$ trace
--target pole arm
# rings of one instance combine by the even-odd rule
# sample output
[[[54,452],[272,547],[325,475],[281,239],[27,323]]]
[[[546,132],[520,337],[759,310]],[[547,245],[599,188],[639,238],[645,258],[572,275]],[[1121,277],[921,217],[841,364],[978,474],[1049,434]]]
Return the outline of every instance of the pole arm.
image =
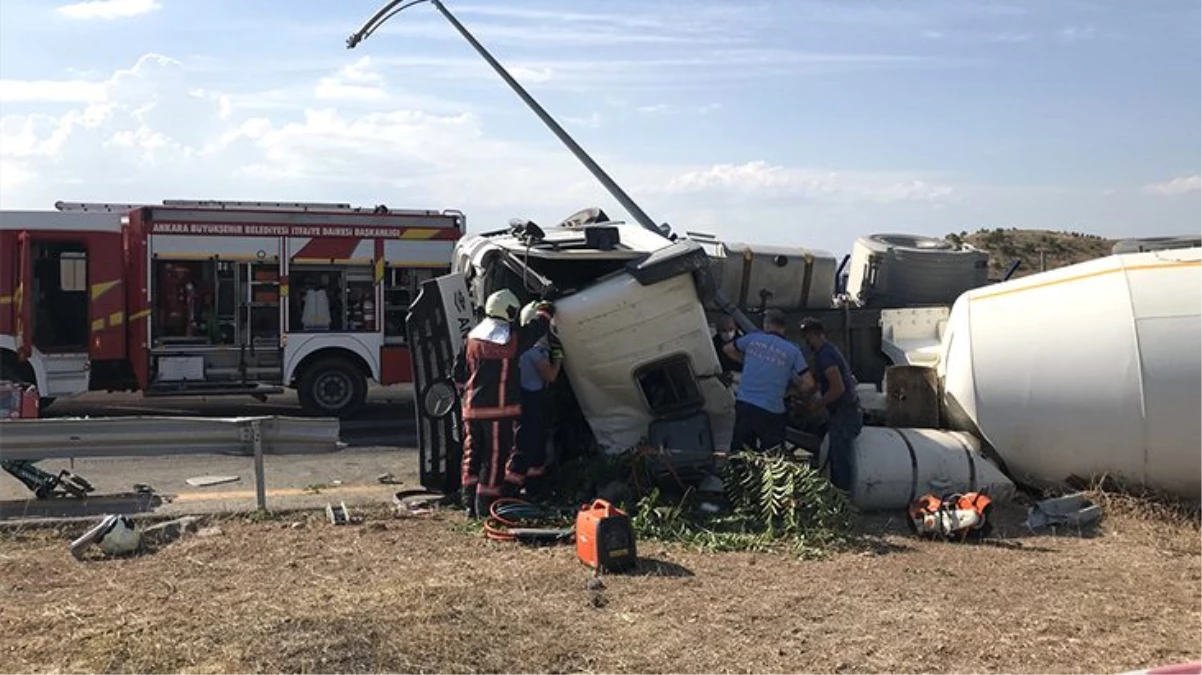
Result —
[[[666,234],[654,222],[633,200],[524,89],[485,48],[451,13],[440,0],[429,0],[462,36],[543,122],[575,156],[602,184],[605,188],[634,219],[644,228],[661,235]]]
[[[485,48],[454,16],[440,0],[391,0],[368,21],[359,31],[348,38],[347,47],[352,49],[392,16],[408,7],[428,1],[433,4],[461,35],[572,153],[635,220],[642,227],[661,236],[670,237],[671,232],[667,225],[658,226],[634,201],[524,89]],[[727,299],[720,289],[715,289],[712,297],[716,305],[734,319],[740,328],[746,332],[756,331],[756,327],[738,307]]]

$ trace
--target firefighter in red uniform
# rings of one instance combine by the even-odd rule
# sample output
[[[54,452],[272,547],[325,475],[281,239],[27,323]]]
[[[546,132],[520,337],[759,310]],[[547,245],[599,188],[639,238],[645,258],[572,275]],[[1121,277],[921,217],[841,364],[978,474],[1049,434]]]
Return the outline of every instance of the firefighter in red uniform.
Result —
[[[456,379],[462,384],[461,415],[464,424],[461,484],[463,503],[473,517],[487,517],[491,503],[502,496],[517,496],[525,479],[525,463],[517,452],[516,433],[521,412],[521,393],[518,360],[518,316],[521,303],[511,291],[501,290],[490,295],[485,304],[485,317],[468,335],[466,346],[456,364]]]

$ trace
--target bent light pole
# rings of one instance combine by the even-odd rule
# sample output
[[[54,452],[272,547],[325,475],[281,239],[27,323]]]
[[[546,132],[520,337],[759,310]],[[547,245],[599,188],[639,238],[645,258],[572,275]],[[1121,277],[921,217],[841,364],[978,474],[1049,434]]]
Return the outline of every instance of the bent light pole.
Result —
[[[440,0],[391,0],[372,17],[362,28],[347,39],[347,48],[352,49],[378,29],[386,21],[407,8],[427,2],[433,4],[461,35],[543,122],[606,189],[623,208],[644,228],[660,235],[675,239],[668,224],[657,225],[630,197],[576,142],[504,68],[484,47],[453,15]],[[752,332],[757,328],[736,306],[725,298],[720,289],[715,289],[713,295],[714,302],[724,311],[731,315],[745,332]]]

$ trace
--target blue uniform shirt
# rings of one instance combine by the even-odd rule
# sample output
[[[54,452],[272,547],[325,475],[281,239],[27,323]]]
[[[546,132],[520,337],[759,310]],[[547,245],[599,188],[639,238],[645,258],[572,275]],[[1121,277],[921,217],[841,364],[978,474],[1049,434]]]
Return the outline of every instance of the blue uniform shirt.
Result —
[[[519,367],[521,388],[526,391],[541,391],[545,388],[546,384],[539,373],[536,364],[541,361],[550,361],[550,348],[545,340],[539,340],[535,345],[519,356]]]
[[[785,413],[784,398],[792,376],[804,372],[808,367],[800,347],[780,336],[765,332],[755,332],[741,337],[734,341],[735,346],[743,355],[742,373],[735,400],[753,405],[773,413]]]
[[[823,395],[829,391],[830,387],[825,374],[827,369],[832,366],[836,366],[843,382],[844,393],[836,400],[827,406],[829,411],[833,411],[843,404],[852,402],[857,398],[855,380],[845,359],[833,344],[826,342],[814,353],[815,367],[815,378]]]

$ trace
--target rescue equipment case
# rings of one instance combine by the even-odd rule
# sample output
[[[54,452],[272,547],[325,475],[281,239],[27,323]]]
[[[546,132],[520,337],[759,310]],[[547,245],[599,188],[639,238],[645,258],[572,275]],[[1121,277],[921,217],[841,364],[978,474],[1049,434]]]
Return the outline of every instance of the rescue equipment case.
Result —
[[[623,571],[633,568],[637,560],[636,542],[632,522],[626,513],[602,499],[597,499],[590,504],[581,507],[576,520],[576,544],[578,557],[584,564],[595,569],[607,571]]]

